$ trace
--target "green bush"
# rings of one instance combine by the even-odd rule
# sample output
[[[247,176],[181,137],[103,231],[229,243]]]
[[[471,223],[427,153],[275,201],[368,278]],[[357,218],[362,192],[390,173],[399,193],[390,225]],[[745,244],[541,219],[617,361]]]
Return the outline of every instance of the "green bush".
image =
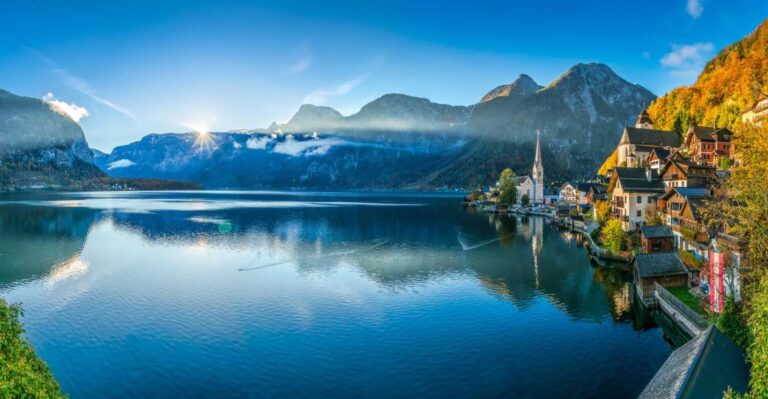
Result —
[[[23,337],[24,331],[20,321],[23,311],[18,305],[10,305],[0,298],[0,398],[63,398],[60,388],[46,364],[36,356],[32,347]]]
[[[613,253],[619,253],[622,249],[622,245],[625,239],[626,234],[622,228],[621,223],[618,219],[613,218],[607,221],[602,231],[602,241],[604,246]]]

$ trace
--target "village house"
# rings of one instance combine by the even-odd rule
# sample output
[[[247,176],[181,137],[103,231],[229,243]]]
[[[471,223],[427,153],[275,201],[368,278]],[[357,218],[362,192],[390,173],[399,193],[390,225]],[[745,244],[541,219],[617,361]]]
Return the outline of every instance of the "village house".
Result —
[[[587,204],[593,204],[599,201],[606,201],[608,196],[607,193],[607,186],[603,184],[599,183],[593,183],[590,188],[587,194],[586,199]]]
[[[657,204],[658,209],[665,224],[671,227],[675,238],[675,246],[680,250],[690,250],[700,259],[706,259],[709,245],[709,237],[703,222],[700,211],[705,201],[711,196],[708,188],[697,188],[679,187],[671,189],[658,198]]]
[[[760,94],[755,104],[751,109],[747,111],[742,114],[742,121],[746,122],[759,123],[757,119],[768,115],[768,97],[764,94]]]
[[[657,172],[648,168],[628,168],[616,167],[608,187],[608,191],[611,199],[612,215],[620,220],[625,231],[631,231],[643,225],[646,220],[646,212],[649,207],[655,207],[656,197],[661,195],[664,191],[662,183]]]
[[[645,109],[638,117],[634,127],[625,126],[624,130],[617,148],[617,164],[620,166],[638,166],[644,164],[654,149],[659,148],[669,151],[680,147],[681,143],[679,136],[673,131],[656,130],[652,128],[653,124]]]
[[[688,131],[686,137],[685,146],[688,152],[687,154],[692,160],[706,163],[716,167],[720,159],[727,158],[731,158],[731,140],[733,136],[732,132],[726,128],[707,127],[699,126],[692,126]]]
[[[644,165],[657,171],[660,171],[670,157],[674,155],[677,156],[677,151],[671,151],[665,148],[658,147],[652,149]]]
[[[640,230],[641,248],[643,253],[651,253],[674,252],[675,248],[674,242],[674,238],[672,230],[669,226],[642,226]]]
[[[559,194],[559,202],[561,203],[576,204],[578,201],[578,193],[575,187],[571,183],[567,182],[560,187]]]
[[[688,187],[709,187],[713,181],[717,179],[717,169],[711,165],[698,163],[674,158],[669,159],[660,172],[661,178],[665,188]]]

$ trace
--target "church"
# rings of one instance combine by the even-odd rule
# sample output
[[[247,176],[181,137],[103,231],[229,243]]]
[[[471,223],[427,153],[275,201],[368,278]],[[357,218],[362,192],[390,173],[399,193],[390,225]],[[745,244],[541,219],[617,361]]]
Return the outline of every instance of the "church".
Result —
[[[537,129],[537,134],[535,156],[532,172],[530,176],[520,176],[516,178],[515,182],[517,194],[517,204],[521,203],[524,195],[528,196],[530,204],[544,204],[544,172],[541,158],[540,141],[540,133]]]

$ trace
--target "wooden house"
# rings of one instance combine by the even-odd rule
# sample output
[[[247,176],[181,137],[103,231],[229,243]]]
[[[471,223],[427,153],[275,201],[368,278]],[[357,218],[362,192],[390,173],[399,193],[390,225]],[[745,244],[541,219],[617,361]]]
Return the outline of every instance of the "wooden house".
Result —
[[[657,202],[658,209],[662,216],[662,220],[671,228],[675,237],[676,248],[683,250],[692,250],[702,257],[706,257],[706,251],[710,240],[700,211],[705,201],[711,198],[708,188],[686,188],[672,188],[659,198]]]
[[[696,126],[692,126],[688,131],[686,135],[685,147],[688,149],[688,156],[694,160],[704,162],[715,167],[721,158],[731,158],[731,141],[734,134],[726,128]]]
[[[633,261],[633,271],[635,287],[637,295],[645,304],[651,303],[655,289],[655,282],[666,288],[677,287],[688,287],[690,277],[687,269],[682,263],[677,254],[673,252],[660,253],[638,254]]]
[[[674,237],[672,230],[669,226],[642,226],[640,229],[640,235],[642,252],[647,254],[652,253],[662,253],[675,252]]]
[[[707,164],[690,161],[682,160],[678,158],[670,158],[659,173],[665,188],[688,187],[709,187],[717,178],[717,169],[713,166]]]

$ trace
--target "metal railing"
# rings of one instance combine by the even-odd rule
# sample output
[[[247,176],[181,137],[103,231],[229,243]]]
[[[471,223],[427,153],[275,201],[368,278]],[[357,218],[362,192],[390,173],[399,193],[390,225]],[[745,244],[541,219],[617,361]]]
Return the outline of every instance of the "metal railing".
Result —
[[[688,306],[657,282],[655,282],[655,290],[659,297],[664,300],[682,314],[690,321],[702,329],[708,328],[708,321],[703,316]]]

